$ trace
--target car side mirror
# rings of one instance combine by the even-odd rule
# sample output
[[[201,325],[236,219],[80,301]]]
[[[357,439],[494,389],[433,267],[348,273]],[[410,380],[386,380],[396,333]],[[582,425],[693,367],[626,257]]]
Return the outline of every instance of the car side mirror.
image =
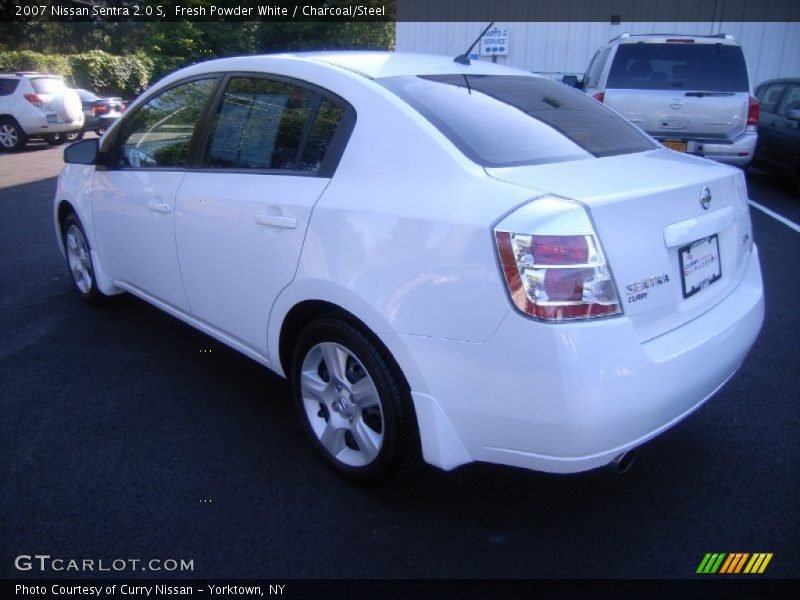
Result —
[[[68,146],[64,150],[64,162],[70,164],[94,165],[98,163],[99,151],[98,138],[91,139],[79,141]]]
[[[566,75],[562,77],[562,83],[571,87],[578,88],[578,79],[576,75]]]
[[[786,116],[788,119],[796,121],[800,121],[800,108],[792,108],[794,109],[789,109],[786,114]]]

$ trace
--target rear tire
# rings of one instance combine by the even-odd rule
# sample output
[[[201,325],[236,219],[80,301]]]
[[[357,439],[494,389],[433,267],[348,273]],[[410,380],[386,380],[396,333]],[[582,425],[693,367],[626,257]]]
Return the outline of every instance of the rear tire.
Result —
[[[27,144],[27,136],[14,119],[7,117],[0,119],[0,150],[12,152],[21,150]]]
[[[421,459],[418,426],[409,389],[399,369],[383,348],[361,327],[341,317],[329,316],[313,322],[300,333],[292,362],[291,377],[293,397],[305,430],[315,448],[330,467],[339,475],[359,483],[374,483],[395,480],[409,474],[419,466]]]
[[[62,234],[68,270],[75,289],[84,300],[91,304],[99,304],[107,301],[110,297],[102,293],[98,288],[91,256],[91,250],[88,239],[82,226],[75,213],[69,213],[62,223]]]
[[[70,143],[81,140],[84,135],[84,131],[72,131],[64,134],[65,141]]]

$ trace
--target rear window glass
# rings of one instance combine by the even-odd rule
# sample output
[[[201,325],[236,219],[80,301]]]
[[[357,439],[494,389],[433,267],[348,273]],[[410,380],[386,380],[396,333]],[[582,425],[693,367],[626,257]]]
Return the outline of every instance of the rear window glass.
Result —
[[[91,92],[83,89],[76,89],[77,93],[82,101],[90,102],[95,101],[100,99],[98,96]]]
[[[718,92],[750,92],[745,61],[740,47],[735,45],[698,43],[634,43],[620,45],[614,58],[606,87],[613,89],[669,90],[673,89]]]
[[[63,80],[56,78],[36,78],[31,80],[31,84],[34,90],[38,94],[52,94],[61,92],[65,87]]]
[[[9,95],[14,92],[17,87],[18,83],[18,79],[6,78],[0,78],[0,96]]]
[[[377,81],[406,101],[434,125],[470,159],[484,167],[499,167],[567,161],[646,151],[655,148],[654,143],[637,128],[585,94],[549,79],[534,77],[498,75],[439,75],[435,76],[408,76],[385,78]]]

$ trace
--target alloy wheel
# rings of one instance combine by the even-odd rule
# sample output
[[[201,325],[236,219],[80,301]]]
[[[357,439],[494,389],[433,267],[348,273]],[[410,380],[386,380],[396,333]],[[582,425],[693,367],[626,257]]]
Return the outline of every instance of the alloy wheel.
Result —
[[[350,467],[361,467],[371,464],[378,456],[384,440],[384,416],[380,397],[374,381],[356,355],[346,347],[333,342],[322,342],[312,347],[307,353],[301,366],[300,387],[304,411],[312,430],[325,450],[336,460]]]
[[[0,124],[0,145],[8,149],[14,148],[19,143],[19,135],[15,127],[8,123]]]
[[[82,293],[87,294],[91,291],[93,283],[93,274],[90,253],[85,239],[79,227],[73,224],[68,227],[66,234],[66,248],[69,267],[76,285]]]

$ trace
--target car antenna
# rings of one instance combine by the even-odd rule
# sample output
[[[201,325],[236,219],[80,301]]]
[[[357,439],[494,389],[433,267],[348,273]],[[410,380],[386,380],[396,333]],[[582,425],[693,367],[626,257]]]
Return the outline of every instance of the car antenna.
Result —
[[[467,65],[471,65],[469,54],[478,42],[494,24],[492,21],[474,41],[470,46],[465,53],[457,56],[452,60],[458,64]]]

